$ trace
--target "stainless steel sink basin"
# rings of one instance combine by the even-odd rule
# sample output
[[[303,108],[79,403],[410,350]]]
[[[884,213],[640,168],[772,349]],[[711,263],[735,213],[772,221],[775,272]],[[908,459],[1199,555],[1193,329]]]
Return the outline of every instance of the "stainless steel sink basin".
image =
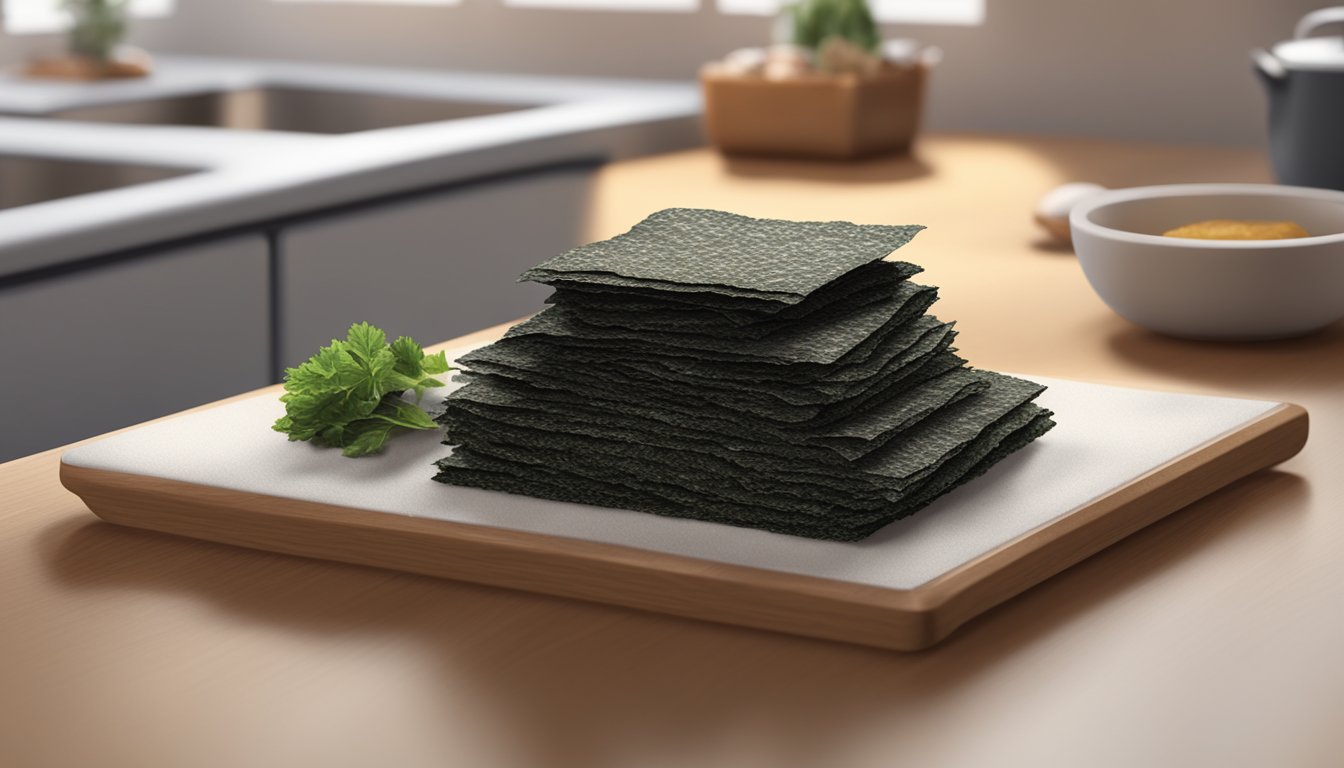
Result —
[[[265,130],[328,134],[340,134],[516,111],[533,106],[430,99],[353,92],[273,87],[265,87],[79,108],[51,113],[52,118],[97,122],[218,127],[242,130]]]
[[[133,164],[95,162],[30,156],[0,155],[0,210],[78,195],[108,190],[185,175],[196,169],[171,168]]]

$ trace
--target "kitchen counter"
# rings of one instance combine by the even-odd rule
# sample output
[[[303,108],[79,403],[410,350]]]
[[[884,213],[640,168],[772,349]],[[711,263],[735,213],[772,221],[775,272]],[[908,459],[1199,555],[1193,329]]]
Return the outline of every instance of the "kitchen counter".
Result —
[[[398,193],[560,163],[617,159],[688,146],[698,142],[699,93],[692,83],[487,74],[164,56],[149,79],[88,84],[30,80],[13,75],[0,75],[0,116],[0,154],[141,163],[199,170],[180,177],[0,211],[0,278],[101,255]],[[54,120],[36,116],[68,109],[261,87],[330,90],[529,106],[518,111],[335,136],[183,126],[147,126]]]
[[[1344,400],[1344,325],[1299,340],[1259,344],[1188,343],[1154,336],[1114,316],[1090,291],[1072,254],[1043,243],[1029,216],[1037,196],[1059,182],[1086,179],[1113,186],[1176,181],[1264,181],[1269,176],[1259,151],[1060,140],[929,137],[912,159],[835,164],[726,160],[704,150],[618,162],[599,170],[587,236],[611,237],[656,208],[681,205],[720,207],[753,215],[929,225],[903,255],[928,267],[924,279],[943,288],[937,314],[958,321],[962,354],[979,367],[1146,387],[1292,401],[1311,411],[1312,437],[1299,456],[1198,502],[982,616],[927,653],[899,654],[362,568],[274,555],[119,528],[101,523],[57,483],[58,450],[0,465],[0,754],[8,765],[319,765],[696,766],[1087,765],[1328,766],[1344,751],[1344,664],[1344,514]]]

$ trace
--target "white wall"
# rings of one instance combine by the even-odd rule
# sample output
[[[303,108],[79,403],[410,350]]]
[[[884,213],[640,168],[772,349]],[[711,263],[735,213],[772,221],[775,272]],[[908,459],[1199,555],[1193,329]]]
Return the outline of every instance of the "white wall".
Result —
[[[943,46],[947,57],[934,76],[928,124],[944,130],[1063,134],[1251,145],[1263,139],[1264,102],[1249,67],[1247,50],[1288,37],[1297,18],[1328,0],[988,0],[987,19],[982,27],[888,27],[888,36],[909,35]],[[508,71],[691,78],[700,63],[734,48],[768,40],[769,19],[724,16],[711,9],[711,0],[697,13],[606,13],[506,8],[497,0],[465,0],[457,7],[402,7],[354,4],[275,3],[270,0],[181,0],[175,19],[141,24],[140,41],[160,49],[182,52]],[[16,60],[22,52],[10,39],[0,43],[0,62]]]

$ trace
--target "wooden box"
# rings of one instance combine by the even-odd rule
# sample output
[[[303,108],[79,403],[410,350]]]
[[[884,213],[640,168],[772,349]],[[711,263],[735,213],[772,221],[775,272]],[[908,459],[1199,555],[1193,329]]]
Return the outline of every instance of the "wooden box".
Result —
[[[928,66],[919,64],[904,66],[887,65],[872,76],[816,74],[787,80],[770,80],[759,76],[726,74],[709,71],[702,74],[705,130],[710,143],[725,153],[734,154],[839,159],[908,151],[919,126]]]
[[[140,78],[149,76],[151,65],[150,57],[142,55],[133,59],[124,59],[102,60],[76,56],[70,56],[59,58],[42,58],[31,61],[24,70],[25,77],[85,81],[117,79]]]

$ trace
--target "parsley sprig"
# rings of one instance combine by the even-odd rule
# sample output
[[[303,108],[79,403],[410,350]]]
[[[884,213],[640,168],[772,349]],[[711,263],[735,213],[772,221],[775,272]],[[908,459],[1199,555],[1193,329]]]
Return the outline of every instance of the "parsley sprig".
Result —
[[[352,324],[345,341],[335,340],[301,365],[287,370],[282,399],[287,411],[272,428],[287,435],[291,441],[309,441],[332,447],[340,447],[344,456],[358,457],[379,451],[397,428],[424,430],[438,427],[425,410],[403,398],[403,393],[414,391],[417,404],[426,389],[445,385],[433,376],[451,371],[444,352],[428,356],[414,340],[403,336],[388,345],[385,332],[366,323]]]

